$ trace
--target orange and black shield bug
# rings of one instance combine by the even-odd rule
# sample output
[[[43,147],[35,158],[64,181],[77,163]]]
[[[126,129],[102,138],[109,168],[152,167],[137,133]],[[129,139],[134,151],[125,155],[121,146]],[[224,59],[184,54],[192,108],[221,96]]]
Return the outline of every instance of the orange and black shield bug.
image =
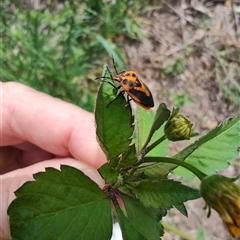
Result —
[[[145,83],[143,82],[139,76],[137,76],[135,72],[131,70],[127,71],[123,71],[119,73],[118,72],[115,65],[114,60],[112,57],[113,64],[116,72],[116,75],[112,77],[110,70],[108,69],[112,79],[120,84],[118,87],[114,86],[111,82],[107,82],[110,84],[114,87],[118,89],[122,88],[123,89],[119,93],[114,100],[109,103],[108,106],[114,101],[122,94],[125,92],[126,94],[127,92],[128,102],[132,100],[137,104],[144,108],[144,109],[148,110],[153,107],[154,107],[154,103],[152,95],[149,89]]]
[[[113,79],[119,83],[123,90],[125,92],[129,95],[132,100],[145,109],[148,110],[153,107],[154,107],[154,103],[152,95],[149,89],[145,83],[143,82],[139,76],[137,76],[135,72],[131,70],[127,71],[124,71],[114,76]]]

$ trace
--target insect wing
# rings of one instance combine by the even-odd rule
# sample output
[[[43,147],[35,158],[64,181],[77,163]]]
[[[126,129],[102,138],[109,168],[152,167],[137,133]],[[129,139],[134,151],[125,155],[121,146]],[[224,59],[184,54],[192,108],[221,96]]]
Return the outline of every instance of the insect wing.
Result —
[[[140,90],[131,89],[128,93],[131,98],[138,104],[144,108],[148,110],[149,109],[155,106],[154,105],[154,104],[151,92],[149,90],[150,95],[148,96],[144,93],[146,92],[138,91]]]
[[[150,109],[150,108],[154,107],[154,103],[152,95],[149,89],[145,83],[137,76],[132,89],[130,91],[129,89],[129,94],[133,100],[139,104],[141,106],[146,109]]]

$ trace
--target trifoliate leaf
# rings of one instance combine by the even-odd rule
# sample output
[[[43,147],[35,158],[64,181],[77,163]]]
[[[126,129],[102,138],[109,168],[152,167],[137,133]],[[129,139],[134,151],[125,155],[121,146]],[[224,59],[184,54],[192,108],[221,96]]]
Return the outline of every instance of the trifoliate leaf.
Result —
[[[8,209],[8,213],[10,217],[10,226],[12,239],[51,239],[61,239],[66,240],[77,239],[81,240],[92,239],[110,239],[112,234],[112,222],[110,202],[106,195],[98,186],[98,185],[80,171],[70,166],[61,166],[61,171],[53,168],[46,168],[46,172],[37,173],[34,176],[35,181],[25,183],[22,187],[18,189],[15,193],[17,197],[10,205]]]

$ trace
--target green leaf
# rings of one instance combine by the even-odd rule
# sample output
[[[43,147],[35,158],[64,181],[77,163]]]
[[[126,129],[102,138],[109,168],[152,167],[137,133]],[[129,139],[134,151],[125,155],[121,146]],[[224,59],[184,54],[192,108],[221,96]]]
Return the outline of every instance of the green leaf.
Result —
[[[147,147],[147,145],[150,141],[152,137],[156,130],[157,131],[163,124],[163,123],[169,119],[170,115],[171,112],[168,110],[165,104],[166,103],[161,103],[158,108],[156,112],[152,126],[150,130],[148,138],[145,144]]]
[[[152,163],[154,164],[147,165],[143,164],[138,168],[134,174],[136,176],[145,176],[145,177],[154,179],[165,178],[174,167],[175,165],[167,163]]]
[[[181,213],[185,216],[188,217],[187,209],[186,208],[184,204],[179,204],[181,205],[175,205],[174,207]]]
[[[97,128],[96,132],[100,145],[102,149],[105,153],[108,160],[118,156],[127,150],[131,141],[131,137],[133,133],[132,119],[132,115],[130,107],[126,102],[125,98],[122,94],[116,98],[117,94],[117,89],[107,82],[112,80],[106,79],[102,82],[99,90],[96,103],[95,116]],[[107,75],[105,70],[104,76],[108,78],[110,77],[108,73]]]
[[[35,181],[25,183],[22,187],[18,189],[15,193],[17,197],[10,205],[8,209],[8,213],[10,217],[10,226],[12,239],[39,239],[40,235],[42,239],[77,239],[81,240],[90,239],[110,239],[112,231],[112,222],[110,202],[106,195],[98,186],[98,185],[80,171],[69,166],[61,166],[61,171],[51,168],[46,168],[46,172],[37,173],[34,176]]]
[[[98,171],[102,177],[104,179],[106,183],[110,184],[111,183],[115,183],[117,180],[119,173],[113,168],[111,164],[112,162],[111,160],[111,162],[103,164],[98,170]]]
[[[151,128],[152,123],[154,119],[155,114],[151,111],[152,112],[147,111],[141,107],[137,106],[136,115],[135,119],[137,120],[135,124],[136,138],[136,149],[138,154],[144,145],[148,137],[149,132]]]
[[[163,128],[157,129],[158,126],[159,128],[164,118],[159,120],[159,124],[157,127],[157,123],[156,119],[159,119],[159,114],[158,110],[156,114],[152,112],[147,111],[141,107],[137,107],[136,118],[137,120],[135,125],[136,135],[136,141],[137,153],[139,154],[140,150],[146,145],[146,141],[151,144],[157,140],[164,135]],[[168,141],[166,140],[163,142],[148,153],[147,156],[166,156],[168,149]],[[151,130],[151,136],[154,132],[155,133],[154,135],[149,137],[149,134]],[[159,109],[162,109],[160,106]]]
[[[192,144],[173,157],[183,160],[197,168],[201,171],[208,175],[216,173],[216,170],[222,170],[226,169],[229,165],[229,160],[236,159],[238,155],[238,151],[237,149],[240,145],[240,117],[230,119],[212,130],[204,136],[200,138]],[[174,173],[182,176],[191,177],[194,175],[192,173],[181,167],[174,170]]]
[[[179,182],[171,180],[162,180],[164,181],[155,182],[147,181],[143,181],[134,186],[134,189],[137,195],[137,196],[144,205],[148,207],[159,208],[171,208],[171,207],[179,205],[186,201],[198,198],[200,197],[199,191],[190,187],[183,185]]]
[[[129,219],[125,216],[123,212],[118,205],[119,204],[114,204],[117,215],[117,217],[120,227],[122,231],[122,234],[123,240],[147,240],[140,232],[136,230],[132,224],[130,223]]]
[[[137,161],[135,145],[131,145],[127,151],[122,154],[121,158],[117,167],[119,169],[129,168],[130,167],[134,165]]]
[[[136,230],[140,232],[146,239],[151,240],[155,240],[160,239],[160,238],[163,234],[163,228],[159,222],[157,216],[158,210],[156,209],[150,208],[146,208],[138,199],[134,198],[122,193],[120,196],[122,199],[124,203],[125,208],[127,217]]]

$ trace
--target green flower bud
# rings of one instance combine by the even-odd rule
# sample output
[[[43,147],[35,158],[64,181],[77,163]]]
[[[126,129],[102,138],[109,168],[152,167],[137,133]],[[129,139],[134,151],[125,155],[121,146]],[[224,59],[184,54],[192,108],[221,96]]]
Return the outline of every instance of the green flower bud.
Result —
[[[216,210],[223,221],[226,225],[230,234],[234,237],[240,237],[240,187],[233,183],[236,180],[240,177],[240,175],[235,178],[229,178],[219,175],[212,175],[204,178],[201,183],[200,190],[201,195],[206,202],[206,204],[209,208],[209,212],[212,208]]]
[[[170,140],[172,141],[189,140],[193,133],[193,123],[191,123],[189,119],[183,115],[179,114],[177,114],[179,110],[180,109],[175,109],[172,114],[170,118],[164,128],[165,137]]]

